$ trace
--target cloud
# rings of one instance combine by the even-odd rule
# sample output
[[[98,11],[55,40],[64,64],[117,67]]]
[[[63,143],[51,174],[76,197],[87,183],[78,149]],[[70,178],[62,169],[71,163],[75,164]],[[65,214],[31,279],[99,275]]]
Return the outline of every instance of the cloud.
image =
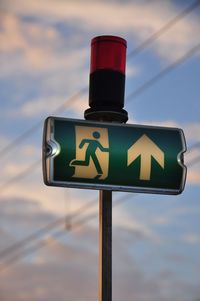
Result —
[[[189,169],[187,173],[187,181],[188,185],[190,182],[190,184],[199,185],[200,183],[200,171],[198,170],[193,169]]]
[[[75,27],[80,26],[84,32],[92,31],[101,34],[120,33],[134,40],[142,41],[158,30],[181,11],[176,6],[170,2],[153,2],[149,3],[145,2],[118,2],[112,3],[101,1],[84,1],[84,3],[80,1],[59,1],[51,0],[39,2],[21,0],[19,1],[7,1],[4,5],[4,9],[20,16],[30,16],[45,20],[47,24],[58,22],[58,21],[71,23]],[[173,60],[181,56],[191,47],[196,43],[196,37],[198,34],[199,22],[198,17],[194,14],[187,18],[183,19],[172,28],[156,42],[153,47],[154,51],[159,54],[162,58],[169,60]]]
[[[47,105],[48,107],[49,114],[51,114],[56,115],[52,113],[56,111],[62,106],[62,111],[61,111],[55,114],[57,115],[67,111],[73,111],[78,116],[83,116],[83,111],[89,107],[88,102],[87,95],[86,97],[83,93],[74,98],[72,102],[70,97],[61,97],[57,96],[49,97],[47,96],[34,99],[31,100],[24,103],[20,106],[19,105],[19,109],[12,112],[12,115],[17,118],[22,118],[20,117],[29,118],[34,118],[38,116],[46,115],[47,117]]]
[[[170,222],[170,218],[169,217],[165,215],[166,216],[159,216],[154,218],[153,223],[153,224],[158,225],[168,225]]]
[[[131,77],[136,76],[141,73],[141,70],[138,66],[127,64],[126,69],[126,77]]]
[[[59,295],[59,300],[66,300],[66,296],[71,300],[93,300],[97,295],[97,273],[96,269],[92,268],[85,269],[87,263],[95,268],[96,262],[93,253],[82,250],[77,250],[76,248],[64,245],[57,240],[52,238],[48,245],[48,252],[44,251],[41,252],[40,256],[44,255],[48,256],[48,262],[45,257],[44,260],[34,264],[29,264],[25,263],[20,266],[22,267],[14,267],[14,270],[7,271],[3,278],[1,275],[1,292],[5,297],[7,299],[1,299],[2,301],[9,300],[21,301],[22,300],[31,301],[35,300],[40,301],[55,301]],[[12,285],[8,286],[8,280],[10,277]],[[26,286],[22,287],[25,280]],[[80,264],[77,266],[76,261]]]
[[[51,108],[52,113],[58,106],[63,104],[67,99],[63,97],[64,98],[53,97],[49,97],[45,98],[41,97],[42,98],[33,99],[22,104],[22,105],[16,113],[17,116],[23,116],[28,118],[31,117],[35,117],[39,115],[46,114],[47,110],[47,105],[48,103],[48,107]]]
[[[10,141],[9,138],[5,135],[0,135],[0,144],[1,148],[0,149],[4,149],[2,148],[6,145],[9,145],[7,144],[11,142]]]
[[[14,78],[15,82],[19,83],[20,87],[23,86],[22,96],[18,98],[22,98],[28,88],[37,85],[37,89],[44,98],[54,95],[66,95],[77,88],[77,71],[79,75],[80,84],[86,82],[88,78],[85,73],[84,67],[89,56],[89,48],[81,45],[78,38],[79,34],[76,34],[76,40],[71,34],[64,39],[55,26],[34,21],[28,21],[9,11],[7,12],[1,12],[1,25],[0,40],[1,62],[1,71],[0,78]]]
[[[28,2],[23,0],[13,1],[8,0],[2,3],[1,18],[0,47],[2,59],[0,78],[13,78],[13,83],[18,84],[17,91],[21,104],[25,94],[30,95],[30,91],[34,91],[35,97],[31,99],[19,109],[5,111],[5,116],[10,117],[16,116],[19,110],[19,116],[36,116],[37,112],[44,111],[45,103],[47,108],[54,107],[54,102],[56,103],[88,84],[89,55],[90,49],[89,43],[92,35],[107,33],[120,34],[127,38],[129,45],[128,52],[134,47],[136,41],[140,42],[157,30],[177,13],[177,8],[170,2],[159,2],[149,4],[145,2],[118,2],[114,3],[94,1],[64,1],[46,0],[36,2],[32,0]],[[170,32],[157,41],[153,47],[154,51],[164,58],[172,60],[184,52],[196,42],[195,33],[198,28],[198,21],[195,14],[192,19],[188,17],[175,26]],[[127,74],[137,76],[141,71],[140,66],[127,66]],[[12,88],[9,94],[13,94],[16,100],[16,92]],[[76,109],[81,106],[74,104]],[[86,101],[83,109],[88,105]],[[104,15],[104,22],[101,21]],[[173,48],[173,52],[168,50]]]
[[[124,36],[128,41],[129,51],[177,14],[179,9],[170,2],[159,1],[148,3],[148,1],[56,1],[50,0],[38,1],[6,0],[2,6],[0,42],[2,60],[0,77],[15,82],[20,82],[18,89],[18,106],[12,116],[12,121],[15,123],[24,119],[38,118],[40,114],[45,114],[59,105],[80,86],[87,84],[88,78],[89,44],[91,37],[96,34],[111,33]],[[0,301],[45,301],[66,300],[88,301],[97,299],[98,234],[97,217],[88,225],[74,230],[69,234],[63,230],[61,238],[51,232],[45,239],[47,246],[0,275]],[[149,218],[143,219],[130,213],[130,207],[123,209],[120,205],[113,213],[115,231],[114,235],[113,280],[113,289],[116,301],[121,300],[166,301],[170,299],[176,301],[194,300],[200,295],[199,286],[195,282],[199,272],[192,273],[194,262],[185,264],[183,259],[181,272],[170,267],[164,267],[165,263],[158,261],[164,252],[162,247],[157,249],[159,242],[164,243],[157,228],[166,227],[177,218],[169,212],[167,217],[162,210],[162,216],[158,217],[156,207],[153,214],[154,222]],[[2,249],[52,220],[71,214],[87,203],[90,199],[94,198],[94,205],[90,210],[81,212],[81,218],[98,210],[97,192],[50,187],[43,185],[41,164],[38,168],[21,180],[10,186],[1,195],[1,225],[0,232]],[[155,43],[152,50],[164,60],[174,60],[195,43],[199,25],[196,14],[191,14]],[[35,138],[30,137],[32,143],[23,146],[1,163],[1,179],[2,183],[22,171],[41,156],[41,146],[34,144]],[[183,127],[189,143],[200,140],[199,133],[200,124],[196,122],[179,125],[174,120],[157,123],[160,125]],[[188,183],[200,184],[200,176],[196,167],[188,170]],[[79,102],[73,104],[70,114],[83,112],[88,103],[81,97]],[[185,234],[184,241],[198,248],[199,240],[197,233]],[[137,75],[142,70],[131,65],[127,70],[127,74]],[[188,161],[199,156],[197,149],[188,155]],[[184,281],[181,275],[191,273],[190,281]],[[175,238],[171,233],[167,233],[166,239],[167,243]],[[3,145],[10,140],[5,136],[0,139]],[[141,204],[140,206],[147,211],[146,216],[150,216],[151,212]],[[15,94],[15,90],[10,88],[10,93]],[[187,215],[190,209],[184,208]],[[152,246],[154,251],[148,255]],[[22,103],[26,97],[27,103]]]
[[[75,300],[79,301],[86,300],[88,301],[97,299],[98,291],[98,249],[97,242],[98,232],[87,226],[83,232],[69,234],[74,236],[74,240],[63,241],[58,237],[52,235],[48,238],[46,247],[37,251],[33,259],[25,260],[19,264],[14,266],[1,274],[0,288],[2,301],[6,301],[10,300],[17,301],[31,301],[35,300],[40,301],[55,301],[59,295],[59,300]],[[167,271],[161,267],[158,273],[152,272],[149,278],[146,273],[148,268],[141,263],[137,262],[134,257],[124,243],[126,239],[126,232],[120,232],[118,236],[114,240],[115,251],[113,259],[113,286],[114,298],[116,301],[123,300],[163,301],[171,299],[176,301],[181,300],[194,300],[200,293],[198,284],[193,284],[184,280],[168,267]],[[94,249],[86,248],[84,242],[86,238],[89,244],[94,246]],[[67,237],[63,231],[63,237]]]
[[[9,12],[1,12],[1,25],[0,40],[1,62],[1,68],[0,79],[5,80],[9,79],[9,84],[11,87],[9,91],[9,102],[18,102],[18,106],[14,108],[9,106],[3,108],[3,115],[5,118],[38,117],[42,114],[46,115],[58,107],[59,103],[66,100],[78,90],[82,88],[88,84],[88,66],[85,68],[89,60],[89,48],[82,44],[80,37],[82,37],[81,33],[71,34],[63,37],[56,27],[51,24],[46,24],[32,20],[27,20],[18,16],[14,13]],[[26,102],[22,102],[26,96]],[[86,99],[85,104],[89,102]]]
[[[187,233],[183,235],[182,238],[183,241],[189,244],[200,244],[200,235],[196,233]]]
[[[200,124],[199,122],[195,122],[193,123],[189,123],[184,126],[184,130],[187,138],[188,137],[190,139],[194,139],[196,141],[200,141]]]
[[[177,121],[173,120],[130,120],[130,123],[155,126],[168,127],[172,127],[182,129],[184,133],[186,140],[186,142],[192,142],[190,141],[196,142],[200,141],[200,122],[196,121],[197,122],[178,123]]]
[[[29,158],[37,155],[35,154],[38,154],[38,149],[37,147],[33,145],[28,144],[26,145],[25,145],[22,151],[22,155],[25,156],[29,157]]]
[[[25,236],[45,225],[49,223],[57,218],[57,214],[44,209],[42,207],[40,202],[34,199],[34,196],[30,196],[29,198],[18,198],[20,197],[5,198],[1,199],[1,210],[0,215],[3,226],[4,231],[8,231],[9,235],[19,239],[23,236]],[[12,225],[14,230],[14,235],[10,230]]]
[[[0,245],[0,254],[1,252],[1,251],[5,250],[7,247],[8,246],[13,245],[11,244],[15,243],[16,239],[13,233],[10,233],[10,232],[6,230],[1,227],[0,230],[0,238],[1,236]]]
[[[126,232],[128,236],[135,235],[135,237],[139,239],[146,240],[146,239],[154,242],[158,242],[159,238],[157,234],[153,231],[145,221],[142,221],[138,220],[135,216],[134,219],[131,213],[126,209],[120,206],[120,208],[116,208],[113,217],[116,226],[119,227],[119,231],[124,231],[124,233]]]
[[[90,225],[85,225],[78,230],[72,226],[72,232],[68,233],[63,227],[64,231],[60,232],[61,236],[51,233],[45,239],[45,247],[37,250],[33,254],[22,260],[16,265],[11,265],[9,269],[0,274],[1,279],[0,283],[1,299],[3,301],[13,300],[14,301],[24,300],[53,301],[59,296],[61,301],[66,299],[81,300],[93,300],[97,298],[98,260],[98,228]],[[152,240],[151,230],[149,226],[144,226],[142,220],[138,221],[135,217],[131,216],[122,208],[116,207],[114,215],[113,256],[113,289],[116,301],[125,299],[130,301],[134,299],[149,301],[169,300],[169,298],[178,301],[179,299],[186,301],[190,298],[196,298],[199,293],[199,285],[194,282],[183,280],[181,275],[170,266],[169,264],[167,268],[161,263],[155,271],[151,271],[151,266],[166,254],[160,247],[158,256],[156,240]],[[41,223],[45,224],[55,216],[43,210],[41,206],[36,200],[5,199],[1,204],[1,221],[11,229],[10,220],[15,225],[15,229],[19,234],[19,229],[27,232],[34,228],[38,228]],[[179,261],[183,270],[184,259],[176,252],[170,255],[169,261],[173,263]],[[187,275],[187,269],[188,265],[192,268],[192,264],[188,259],[187,264],[184,268]],[[153,256],[149,250],[152,245],[154,250]],[[138,256],[136,249],[140,250],[139,261],[137,260]],[[151,263],[145,260],[149,255],[151,259]],[[0,267],[6,268],[5,262]],[[145,254],[143,249],[145,243]],[[6,231],[3,236],[6,238]],[[129,246],[135,246],[133,249]],[[79,288],[77,291],[77,283]]]
[[[17,50],[26,50],[28,46],[28,42],[31,43],[41,44],[41,42],[43,46],[45,42],[49,42],[53,45],[58,37],[56,30],[52,27],[42,26],[34,22],[26,23],[16,15],[13,13],[5,12],[1,11],[1,33],[0,37],[2,42],[0,47],[1,51],[9,52],[13,52]]]
[[[5,54],[6,56],[16,54],[16,56],[19,60],[23,58],[27,64],[27,67],[31,68],[32,70],[45,68],[43,67],[48,64],[47,57],[51,56],[51,52],[54,44],[56,44],[57,38],[56,31],[52,28],[46,28],[42,26],[35,24],[26,24],[13,14],[8,13],[6,14],[1,12],[1,22],[0,45],[1,55]],[[5,67],[10,66],[8,61]]]
[[[2,158],[1,159],[1,165],[2,179],[6,180],[8,177],[12,177],[20,173],[21,173],[28,168],[28,167],[41,158],[41,147],[37,146],[32,143],[30,144],[28,143],[24,145],[20,145],[16,151],[17,153],[17,160],[15,156],[13,156],[13,152],[3,154]],[[5,145],[9,145],[7,142]]]

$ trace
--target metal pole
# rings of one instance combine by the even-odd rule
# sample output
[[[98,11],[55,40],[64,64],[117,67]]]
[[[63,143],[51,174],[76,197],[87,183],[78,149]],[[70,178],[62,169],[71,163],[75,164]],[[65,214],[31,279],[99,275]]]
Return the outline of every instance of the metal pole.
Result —
[[[110,122],[125,123],[128,119],[128,113],[123,109],[124,105],[125,74],[126,52],[127,43],[124,39],[115,36],[100,36],[92,39],[91,44],[91,57],[90,74],[89,97],[89,104],[90,108],[85,111],[84,114],[85,119],[106,122]],[[112,191],[102,190],[100,191],[99,206],[99,301],[112,301]]]
[[[112,301],[112,191],[101,190],[99,194],[99,301]]]

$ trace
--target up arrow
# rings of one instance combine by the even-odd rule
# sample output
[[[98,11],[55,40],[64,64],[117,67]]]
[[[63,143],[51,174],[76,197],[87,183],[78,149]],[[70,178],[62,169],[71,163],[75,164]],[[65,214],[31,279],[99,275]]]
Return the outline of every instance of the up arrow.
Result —
[[[145,134],[140,138],[128,149],[128,153],[127,166],[128,166],[133,162],[140,156],[141,156],[140,175],[140,180],[150,180],[151,172],[151,164],[152,156],[158,162],[160,166],[164,169],[164,152],[149,138]]]

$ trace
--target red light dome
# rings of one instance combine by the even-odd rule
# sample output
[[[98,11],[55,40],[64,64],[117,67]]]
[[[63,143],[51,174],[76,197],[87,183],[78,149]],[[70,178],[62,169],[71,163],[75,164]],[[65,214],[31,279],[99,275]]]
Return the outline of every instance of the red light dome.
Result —
[[[91,44],[91,58],[90,73],[92,73],[97,70],[104,69],[109,69],[115,71],[121,72],[121,73],[125,74],[126,60],[126,49],[127,45],[126,41],[122,38],[114,36],[100,36],[92,39]]]

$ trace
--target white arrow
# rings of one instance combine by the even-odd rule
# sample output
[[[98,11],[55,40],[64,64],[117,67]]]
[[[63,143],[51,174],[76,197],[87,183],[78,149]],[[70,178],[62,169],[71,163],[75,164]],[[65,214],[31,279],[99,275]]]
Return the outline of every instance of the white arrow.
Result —
[[[145,134],[135,142],[128,150],[128,155],[127,166],[128,166],[133,162],[140,156],[141,156],[140,175],[140,180],[150,180],[151,174],[151,164],[152,156],[158,162],[160,166],[164,169],[164,152],[149,138]]]

